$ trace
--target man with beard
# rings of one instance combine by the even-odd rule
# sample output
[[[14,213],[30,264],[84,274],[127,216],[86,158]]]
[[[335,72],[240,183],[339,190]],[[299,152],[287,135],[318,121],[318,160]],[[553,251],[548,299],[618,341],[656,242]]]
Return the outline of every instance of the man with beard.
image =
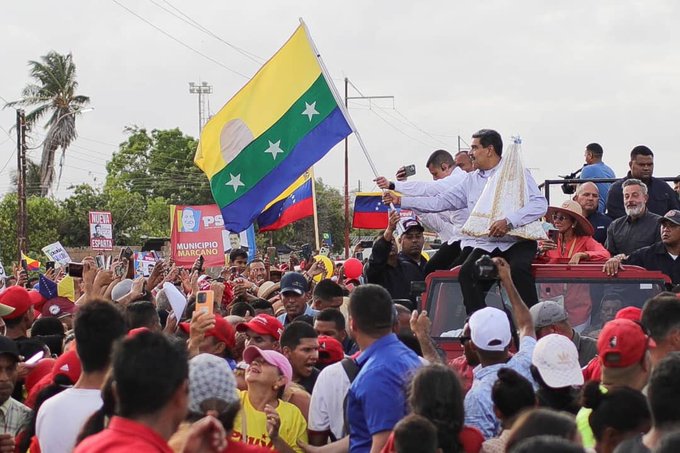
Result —
[[[643,181],[647,186],[649,196],[647,202],[647,209],[653,213],[661,216],[671,209],[680,209],[680,202],[677,195],[669,185],[664,181],[653,177],[654,161],[654,154],[649,148],[643,145],[638,145],[631,151],[629,164],[630,170],[627,176],[623,179],[612,184],[607,199],[607,214],[613,219],[621,218],[624,214],[625,199],[622,195],[622,188],[626,181],[634,178]]]
[[[639,179],[628,179],[623,182],[623,197],[626,216],[619,218],[612,222],[607,231],[607,240],[605,246],[614,258],[617,254],[628,255],[634,251],[660,241],[660,230],[657,225],[660,216],[649,211],[646,206],[649,197],[647,185]]]
[[[399,222],[399,215],[395,210],[390,213],[388,229],[374,242],[372,253],[365,271],[368,283],[378,284],[386,289],[394,299],[409,299],[415,304],[415,297],[411,297],[410,285],[411,281],[423,281],[425,277],[424,269],[426,261],[421,255],[424,243],[424,229],[418,220],[411,218],[400,220],[403,232],[399,238],[400,252],[394,237],[394,233]]]

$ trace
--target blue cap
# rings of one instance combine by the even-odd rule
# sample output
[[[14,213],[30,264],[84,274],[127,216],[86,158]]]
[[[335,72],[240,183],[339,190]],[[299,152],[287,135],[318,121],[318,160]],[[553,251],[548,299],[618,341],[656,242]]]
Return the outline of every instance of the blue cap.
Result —
[[[280,282],[281,292],[282,294],[286,292],[294,292],[300,295],[305,294],[308,290],[308,284],[306,278],[301,274],[297,272],[286,272],[283,276]]]

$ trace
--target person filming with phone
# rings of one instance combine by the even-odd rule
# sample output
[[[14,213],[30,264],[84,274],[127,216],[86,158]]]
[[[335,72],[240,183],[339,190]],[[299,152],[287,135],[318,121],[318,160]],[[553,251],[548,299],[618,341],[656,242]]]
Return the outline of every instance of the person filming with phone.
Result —
[[[466,152],[457,153],[455,159],[449,152],[440,149],[432,153],[427,161],[426,166],[434,181],[406,181],[407,177],[415,174],[415,165],[399,168],[396,182],[389,181],[383,177],[378,177],[375,181],[380,188],[394,190],[408,196],[420,197],[431,196],[461,183],[467,173],[473,169],[470,157]],[[460,254],[460,228],[468,217],[468,209],[435,213],[427,213],[414,209],[416,213],[424,224],[439,234],[442,244],[425,266],[425,275],[437,270],[450,269]]]

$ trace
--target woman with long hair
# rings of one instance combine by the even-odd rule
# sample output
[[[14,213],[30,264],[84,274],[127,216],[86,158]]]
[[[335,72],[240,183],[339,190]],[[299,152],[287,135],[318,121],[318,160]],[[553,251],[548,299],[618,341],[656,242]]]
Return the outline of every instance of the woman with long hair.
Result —
[[[459,452],[474,453],[479,452],[484,439],[481,433],[476,429],[464,425],[464,395],[461,383],[455,372],[445,365],[435,364],[419,369],[413,378],[409,390],[409,403],[412,413],[422,416],[434,424],[437,430],[438,446],[443,453],[455,453]],[[393,433],[382,451],[384,453],[394,453]]]

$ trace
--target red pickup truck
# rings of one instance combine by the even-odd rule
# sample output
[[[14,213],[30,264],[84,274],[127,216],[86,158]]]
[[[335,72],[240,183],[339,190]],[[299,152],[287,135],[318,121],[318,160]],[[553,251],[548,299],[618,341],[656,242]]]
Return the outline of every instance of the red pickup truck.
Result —
[[[563,302],[571,321],[572,326],[578,326],[582,333],[596,332],[602,323],[604,305],[602,301],[607,299],[606,310],[619,309],[628,306],[642,307],[645,301],[667,288],[670,283],[668,276],[657,271],[651,271],[635,266],[627,266],[615,277],[610,277],[602,272],[602,263],[573,265],[563,264],[534,264],[532,268],[540,301],[547,300],[557,300]],[[437,271],[429,275],[426,280],[426,289],[422,299],[422,308],[427,311],[432,323],[432,338],[446,353],[449,360],[462,355],[463,351],[458,338],[461,334],[466,317],[458,277],[458,268],[447,271]],[[508,297],[495,283],[485,298],[487,306],[510,309]]]

